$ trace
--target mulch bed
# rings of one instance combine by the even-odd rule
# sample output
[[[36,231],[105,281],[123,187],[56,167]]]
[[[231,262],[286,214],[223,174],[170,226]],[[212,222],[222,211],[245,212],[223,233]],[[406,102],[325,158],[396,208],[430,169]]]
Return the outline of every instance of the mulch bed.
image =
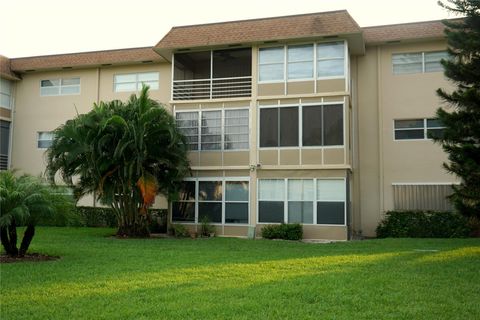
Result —
[[[11,257],[7,255],[2,254],[1,256],[0,254],[0,263],[6,263],[27,262],[38,262],[56,260],[61,258],[57,256],[52,256],[36,253],[32,253],[30,254],[26,254],[25,256],[21,257]]]

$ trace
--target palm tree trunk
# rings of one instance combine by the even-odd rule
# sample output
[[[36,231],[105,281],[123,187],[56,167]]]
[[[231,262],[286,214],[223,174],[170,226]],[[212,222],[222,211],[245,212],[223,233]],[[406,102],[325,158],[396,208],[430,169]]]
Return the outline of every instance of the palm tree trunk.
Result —
[[[17,244],[17,239],[16,224],[14,219],[12,219],[10,226],[1,228],[0,233],[0,237],[3,248],[4,247],[5,251],[8,255],[13,257],[18,256],[18,250],[16,246]]]
[[[4,248],[7,255],[13,256],[12,246],[10,242],[10,240],[8,236],[8,228],[6,227],[4,227],[0,229],[0,235],[1,243]]]
[[[33,224],[29,224],[26,229],[20,246],[19,255],[23,257],[27,251],[35,233],[35,228]]]

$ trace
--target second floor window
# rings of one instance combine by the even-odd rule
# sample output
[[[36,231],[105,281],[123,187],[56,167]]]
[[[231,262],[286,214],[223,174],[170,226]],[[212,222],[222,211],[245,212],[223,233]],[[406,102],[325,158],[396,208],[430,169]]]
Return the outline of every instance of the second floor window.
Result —
[[[146,72],[144,73],[120,74],[114,75],[114,91],[116,92],[137,91],[141,90],[143,84],[150,86],[150,90],[159,90],[159,72]]]
[[[186,136],[189,150],[201,150],[205,151],[214,150],[247,150],[249,147],[249,111],[246,107],[245,109],[233,109],[205,111],[177,112],[176,117],[177,126],[182,133]]]
[[[80,94],[80,78],[70,78],[66,79],[62,78],[61,79],[57,79],[41,80],[41,85],[40,92],[41,96],[50,96],[69,95],[73,95]]]
[[[44,149],[49,148],[52,144],[54,136],[53,132],[45,131],[41,132],[38,132],[37,141],[37,147],[40,149]]]
[[[440,137],[443,135],[444,125],[437,119],[410,119],[406,120],[394,120],[394,140],[421,140],[430,139],[434,137]]]
[[[12,86],[10,81],[5,79],[0,79],[0,106],[9,109],[11,108],[11,106]]]
[[[425,72],[439,72],[443,71],[443,67],[440,61],[443,59],[448,59],[448,53],[445,51],[436,51],[434,52],[426,52],[404,53],[393,54],[392,58],[393,74],[427,73]]]

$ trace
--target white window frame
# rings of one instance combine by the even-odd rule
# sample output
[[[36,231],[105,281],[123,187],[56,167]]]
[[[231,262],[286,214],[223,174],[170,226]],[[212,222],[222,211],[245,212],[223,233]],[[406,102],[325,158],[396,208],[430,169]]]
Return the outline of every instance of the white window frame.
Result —
[[[428,127],[427,122],[428,124],[428,120],[438,120],[435,118],[409,118],[407,119],[395,119],[394,118],[392,128],[393,126],[393,140],[396,141],[428,141],[433,139],[429,138],[428,137],[428,130],[431,129],[435,130],[436,129],[443,129],[447,128],[445,126],[435,127]],[[398,131],[410,131],[412,130],[423,130],[423,138],[419,139],[397,139],[395,133]],[[422,120],[423,122],[423,127],[409,128],[395,128],[395,122],[397,121],[401,121],[404,120],[409,120],[418,121]]]
[[[434,50],[436,51],[432,51],[412,52],[404,52],[392,53],[391,60],[392,70],[392,74],[398,76],[404,75],[408,75],[422,73],[422,74],[426,73],[443,72],[443,70],[427,71],[426,70],[425,63],[426,65],[425,56],[427,54],[433,53],[448,52],[445,50]],[[403,55],[406,54],[420,54],[421,56],[422,70],[421,72],[410,72],[396,73],[394,68],[395,64],[393,63],[393,59],[395,55]]]
[[[143,74],[147,74],[154,73],[157,75],[157,79],[149,81],[150,82],[155,81],[159,84],[157,88],[152,88],[150,87],[149,91],[155,91],[160,89],[160,73],[157,71],[146,71],[148,72],[127,73],[114,74],[113,77],[113,92],[117,93],[126,92],[138,92],[142,89],[140,88],[139,90],[139,84],[143,84],[145,82],[139,80],[139,76]],[[132,84],[135,83],[135,86],[136,90],[116,90],[116,85],[119,84]],[[117,82],[117,76],[128,76],[135,75],[135,81],[123,82]]]
[[[250,151],[250,136],[251,132],[250,121],[251,117],[250,112],[250,107],[238,107],[233,108],[224,108],[200,109],[196,109],[180,110],[182,111],[175,110],[174,114],[175,120],[178,113],[194,112],[198,112],[199,117],[198,118],[198,150],[187,150],[190,152],[227,152],[246,151]],[[248,116],[249,120],[248,123],[248,144],[247,148],[239,149],[225,149],[225,111],[233,111],[235,110],[248,110]],[[208,112],[211,111],[221,111],[221,148],[213,150],[201,150],[202,141],[202,137],[201,122],[202,112]]]
[[[258,75],[258,84],[279,83],[284,83],[306,81],[320,80],[339,79],[347,78],[348,67],[349,63],[348,46],[348,42],[345,40],[338,39],[340,40],[334,41],[330,40],[318,42],[294,43],[287,45],[272,45],[259,47],[257,51],[258,53],[258,61],[257,65]],[[343,75],[331,76],[327,76],[317,77],[317,62],[319,61],[317,55],[317,47],[319,44],[338,43],[343,41],[344,51],[344,55],[343,60],[344,62]],[[312,64],[313,76],[312,78],[298,79],[288,79],[288,47],[291,46],[307,45],[312,43],[313,47],[313,59]],[[267,65],[265,64],[260,64],[260,49],[277,48],[283,47],[284,56],[283,67],[284,78],[280,80],[266,80],[260,81],[260,65]],[[326,60],[333,60],[333,58],[323,59]]]
[[[284,180],[284,186],[285,190],[284,195],[284,219],[283,223],[288,223],[288,180],[314,180],[313,220],[313,224],[308,224],[302,223],[302,225],[326,226],[343,227],[347,226],[347,207],[349,201],[348,196],[346,178],[344,177],[306,178],[293,177],[289,178],[267,178],[270,180]],[[317,224],[317,202],[344,202],[344,224]],[[343,181],[345,194],[345,200],[341,201],[333,200],[327,201],[319,200],[317,194],[317,183],[322,180],[329,180]],[[259,185],[259,180],[263,179],[257,179],[257,185],[256,218],[256,224],[260,225],[264,225],[279,224],[274,222],[259,222],[259,204],[260,200]]]
[[[57,96],[79,95],[81,94],[81,78],[79,77],[73,77],[71,78],[63,78],[45,79],[41,79],[39,83],[40,91],[40,96],[44,97]],[[58,86],[44,87],[42,85],[42,81],[54,81],[56,80],[60,81]],[[69,87],[77,87],[78,85],[78,93],[62,93],[62,88]],[[58,93],[56,94],[46,94],[42,92],[42,88],[58,88]],[[63,81],[66,80],[72,80],[74,79],[78,79],[80,83],[73,85],[63,85]]]
[[[46,142],[50,141],[50,143],[52,143],[54,138],[54,134],[53,131],[38,131],[37,134],[37,149],[42,149],[44,150],[50,148],[48,147],[40,147],[40,142]],[[47,134],[51,134],[52,136],[50,140],[42,139],[40,139],[41,134],[43,134],[43,133]]]
[[[251,220],[250,216],[251,192],[251,184],[250,177],[200,177],[198,178],[185,178],[184,181],[195,181],[195,218],[194,222],[174,221],[173,218],[173,214],[170,214],[169,217],[170,223],[177,224],[182,224],[193,225],[200,224],[199,217],[199,183],[207,181],[222,181],[222,201],[201,201],[204,202],[211,202],[222,203],[222,223],[211,222],[212,225],[223,226],[249,226]],[[248,182],[248,206],[247,204],[248,212],[248,223],[225,223],[225,215],[226,203],[246,203],[246,201],[226,201],[226,183],[234,181],[243,182]],[[170,212],[172,212],[172,202],[170,205]]]
[[[295,82],[310,81],[314,80],[317,76],[313,73],[317,71],[316,70],[315,64],[316,54],[315,49],[316,51],[316,43],[301,43],[297,44],[294,44],[286,46],[285,45],[286,55],[286,66],[285,64],[286,73],[285,71],[286,76],[286,80],[289,82]],[[289,55],[288,55],[290,47],[306,46],[307,45],[311,45],[313,51],[312,52],[312,59],[310,60],[302,60],[290,62],[289,59]],[[288,76],[291,64],[300,63],[304,63],[307,62],[311,62],[312,77],[306,78],[289,78]]]
[[[0,107],[11,110],[13,102],[12,91],[13,86],[13,82],[9,80],[2,78],[1,77],[0,82],[7,83],[8,83],[8,87],[9,89],[7,93],[7,91],[3,85],[0,85],[0,96],[6,96],[8,99],[9,104],[7,105],[0,105]]]
[[[341,100],[339,101],[335,101],[308,103],[291,104],[263,105],[259,105],[257,108],[257,147],[259,150],[296,149],[332,149],[345,148],[346,144],[346,123],[345,119],[346,115],[345,100]],[[343,128],[342,132],[343,138],[343,145],[319,146],[303,146],[303,106],[319,106],[321,105],[323,106],[328,105],[342,105],[343,113]],[[298,136],[299,140],[297,146],[288,146],[284,147],[280,146],[274,147],[260,147],[260,109],[277,108],[281,108],[285,107],[298,107],[299,117]]]

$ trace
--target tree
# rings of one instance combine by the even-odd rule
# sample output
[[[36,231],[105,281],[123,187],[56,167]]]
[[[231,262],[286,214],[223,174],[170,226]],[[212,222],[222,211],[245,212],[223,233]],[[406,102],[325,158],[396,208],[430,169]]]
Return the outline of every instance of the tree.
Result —
[[[66,195],[62,189],[56,189],[49,186],[42,179],[28,175],[24,175],[17,177],[13,171],[1,171],[0,176],[0,235],[1,243],[7,254],[13,257],[25,255],[35,234],[35,226],[42,217],[55,214],[59,209],[66,210],[73,207],[73,201]],[[26,225],[20,248],[17,247],[17,226]]]
[[[437,116],[446,128],[443,135],[434,139],[441,144],[443,149],[448,155],[448,163],[444,163],[444,167],[450,172],[461,178],[461,184],[453,186],[454,191],[450,199],[458,211],[464,215],[480,217],[480,0],[448,0],[449,4],[438,3],[443,7],[454,13],[464,16],[464,18],[447,21],[443,21],[446,27],[445,32],[449,46],[448,51],[450,58],[442,61],[445,75],[456,87],[454,91],[450,93],[442,89],[438,89],[437,94],[449,105],[450,111],[440,107],[437,111]]]
[[[54,140],[47,152],[48,163],[47,171],[50,181],[54,182],[56,174],[60,174],[61,179],[74,190],[75,197],[80,198],[88,194],[94,194],[98,200],[112,208],[117,218],[119,236],[144,237],[149,235],[147,223],[148,216],[147,209],[152,205],[157,194],[162,194],[168,197],[176,193],[179,184],[190,170],[186,154],[187,150],[185,138],[176,127],[175,120],[165,107],[148,97],[148,87],[144,87],[138,97],[133,94],[126,103],[117,100],[95,104],[89,113],[80,115],[54,130]]]

